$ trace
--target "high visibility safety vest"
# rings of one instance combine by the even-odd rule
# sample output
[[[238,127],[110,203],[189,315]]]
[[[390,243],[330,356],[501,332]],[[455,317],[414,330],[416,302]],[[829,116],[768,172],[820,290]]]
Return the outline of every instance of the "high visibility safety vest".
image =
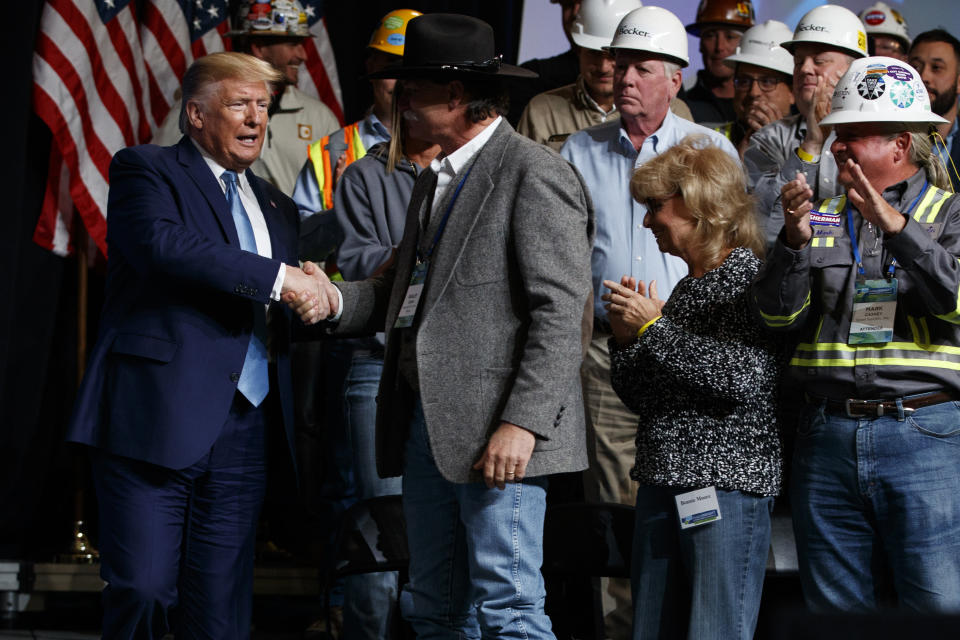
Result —
[[[960,370],[960,291],[954,294],[953,306],[943,313],[933,313],[925,303],[917,304],[917,280],[910,281],[910,272],[897,271],[898,276],[911,282],[911,289],[898,302],[893,340],[885,343],[851,345],[846,342],[852,303],[849,294],[857,269],[851,254],[850,239],[845,231],[838,237],[823,236],[811,238],[810,264],[819,271],[812,279],[817,285],[817,302],[813,302],[809,290],[804,299],[795,298],[796,307],[779,309],[779,315],[765,313],[762,304],[758,305],[763,322],[772,329],[785,328],[814,321],[813,331],[797,345],[790,361],[790,367],[809,376],[837,379],[852,375],[840,373],[841,368],[851,372],[854,367],[868,367],[884,378],[901,380],[903,385],[918,378],[919,371],[927,372],[922,378],[943,381],[942,387],[956,387],[948,383]],[[944,233],[947,211],[943,206],[953,194],[928,184],[910,215],[935,240]],[[814,209],[817,213],[840,216],[840,222],[845,230],[846,195],[842,195],[820,202]],[[818,312],[820,317],[815,320],[808,315]]]
[[[732,140],[733,128],[735,123],[732,121],[720,124],[714,127],[714,130],[719,133],[725,137],[729,140]]]
[[[341,132],[337,131],[314,142],[308,148],[308,153],[316,178],[324,210],[330,210],[333,206],[334,172],[338,157],[345,152],[346,166],[363,157],[366,153],[359,131],[359,122],[345,126],[342,130],[342,140],[340,136]]]

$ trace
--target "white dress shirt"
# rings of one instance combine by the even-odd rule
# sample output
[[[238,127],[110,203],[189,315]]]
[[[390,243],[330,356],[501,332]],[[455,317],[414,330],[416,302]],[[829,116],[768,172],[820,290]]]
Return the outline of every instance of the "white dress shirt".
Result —
[[[242,171],[238,173],[238,192],[244,208],[250,221],[258,254],[267,258],[272,258],[272,247],[268,228],[262,211],[245,173]],[[227,170],[211,157],[209,153],[191,138],[191,140],[201,154],[206,163],[213,173],[225,196],[226,192],[226,184],[221,175]],[[285,264],[281,264],[270,296],[272,300],[280,300],[280,295],[285,277]]]

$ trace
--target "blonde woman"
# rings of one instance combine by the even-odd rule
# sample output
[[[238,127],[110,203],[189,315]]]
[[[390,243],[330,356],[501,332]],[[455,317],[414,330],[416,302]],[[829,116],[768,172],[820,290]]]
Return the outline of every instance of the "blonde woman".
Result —
[[[723,151],[690,137],[639,168],[631,180],[631,195],[649,208],[643,223],[655,234],[660,250],[683,258],[690,274],[678,283],[666,303],[657,299],[655,286],[624,277],[620,283],[605,281],[611,326],[612,387],[628,407],[639,415],[636,462],[630,474],[639,484],[633,558],[634,638],[753,638],[770,540],[770,514],[781,483],[781,450],[776,423],[776,391],[780,368],[778,343],[753,319],[746,295],[759,266],[763,243],[740,167]],[[706,505],[687,513],[691,506]]]

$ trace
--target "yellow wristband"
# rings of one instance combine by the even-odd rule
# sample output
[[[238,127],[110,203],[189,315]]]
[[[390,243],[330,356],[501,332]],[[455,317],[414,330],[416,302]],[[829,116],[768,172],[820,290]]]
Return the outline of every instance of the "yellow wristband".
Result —
[[[806,152],[799,146],[796,151],[797,156],[803,161],[809,163],[814,163],[819,162],[820,158],[820,154],[815,156],[810,154]]]
[[[663,316],[658,315],[646,323],[638,330],[637,335],[638,340],[650,326]]]

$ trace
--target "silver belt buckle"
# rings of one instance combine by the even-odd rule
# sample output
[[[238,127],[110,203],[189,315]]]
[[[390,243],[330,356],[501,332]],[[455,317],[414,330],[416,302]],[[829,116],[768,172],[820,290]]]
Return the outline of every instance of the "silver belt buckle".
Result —
[[[866,405],[870,404],[870,401],[867,401],[853,398],[849,398],[844,401],[844,406],[847,417],[851,418],[866,417],[873,414],[868,414],[865,410]],[[883,409],[882,404],[877,404],[878,411],[874,413],[878,416],[883,416]],[[854,413],[851,405],[860,405],[862,408],[859,413]]]

